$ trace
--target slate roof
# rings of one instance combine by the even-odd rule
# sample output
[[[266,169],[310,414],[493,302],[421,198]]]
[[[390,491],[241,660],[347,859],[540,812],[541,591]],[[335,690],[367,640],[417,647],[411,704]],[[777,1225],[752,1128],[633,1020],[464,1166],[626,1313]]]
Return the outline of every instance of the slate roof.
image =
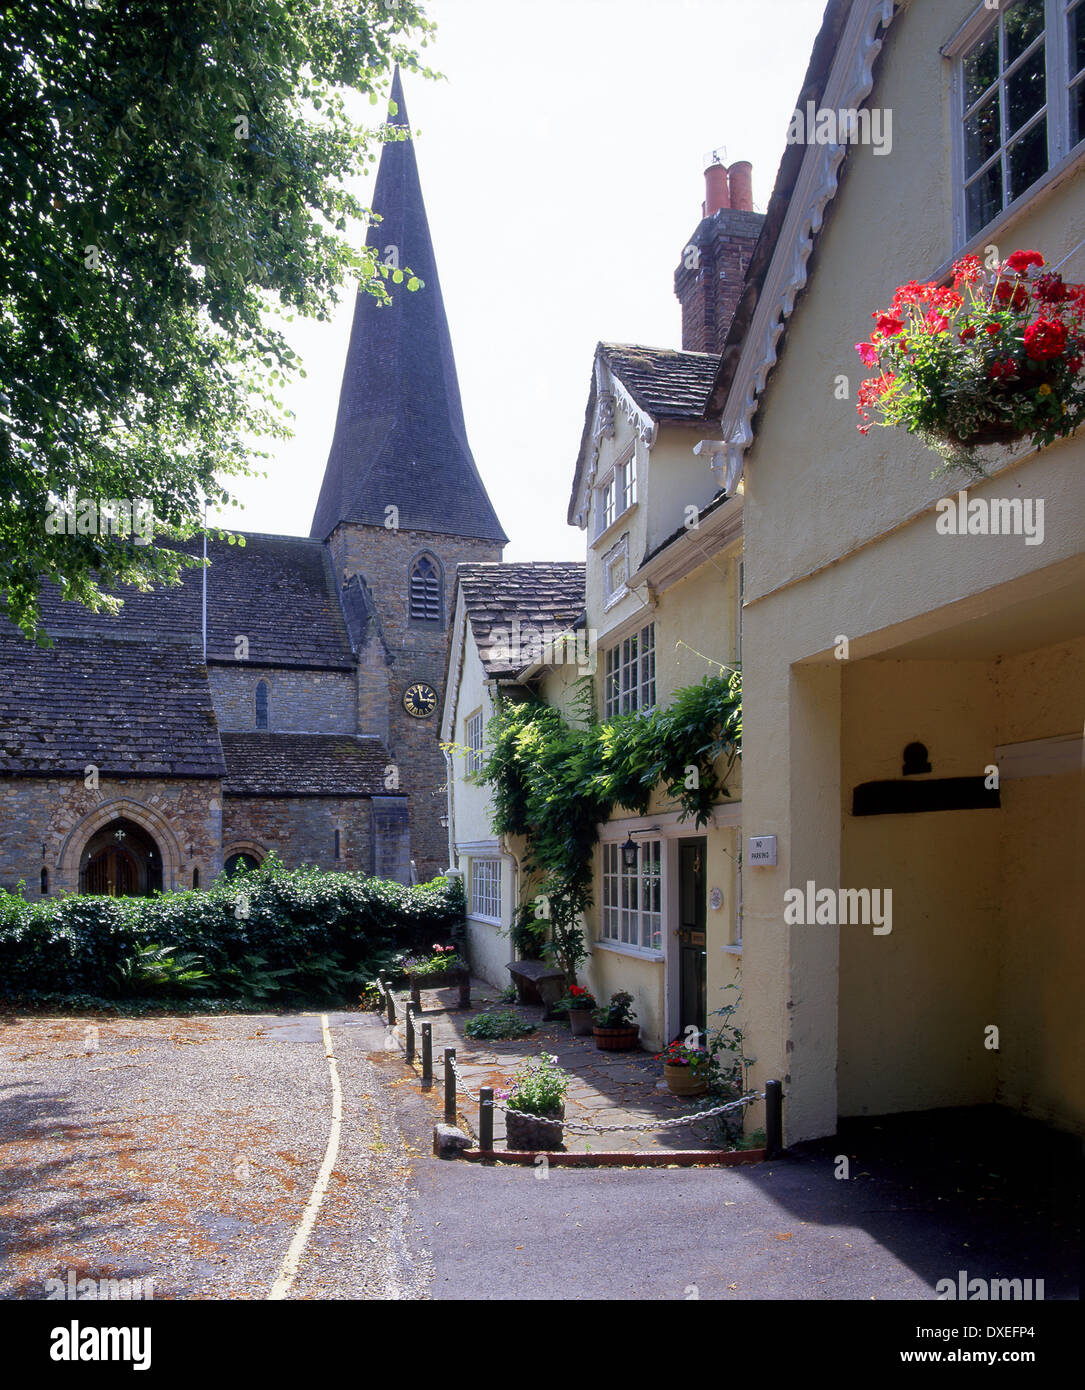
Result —
[[[342,520],[384,527],[389,505],[399,508],[399,528],[487,539],[502,543],[507,541],[477,469],[467,438],[454,359],[412,141],[407,139],[384,145],[371,206],[383,219],[369,228],[366,241],[385,258],[387,246],[396,246],[400,264],[417,274],[425,286],[414,292],[389,283],[392,305],[381,308],[370,294],[358,293],[342,383],[335,430],[310,535],[325,540]],[[399,112],[388,123],[407,127],[408,121],[398,69],[390,92]]]
[[[511,646],[514,621],[519,620],[522,643],[533,629],[544,641],[546,632],[569,631],[585,613],[585,564],[581,562],[525,562],[521,563],[469,563],[458,566],[458,578],[470,627],[488,678],[510,678],[531,661],[501,654],[501,636],[494,631],[500,627],[509,635],[505,646]]]
[[[567,514],[570,525],[577,524],[577,504],[589,456],[598,398],[598,376],[594,363],[601,359],[638,404],[653,420],[695,423],[708,420],[709,401],[718,378],[720,359],[718,355],[648,347],[643,345],[599,342],[596,349],[591,382]],[[715,430],[718,422],[713,416],[711,428]]]
[[[90,763],[104,775],[156,778],[174,777],[218,778],[224,769],[207,678],[197,653],[183,643],[113,640],[92,633],[59,638],[52,650],[29,643],[14,626],[3,624],[0,634],[0,773],[32,776],[69,774],[83,778]]]
[[[600,343],[599,349],[612,373],[621,381],[637,403],[655,420],[704,420],[707,403],[718,371],[720,359],[718,354],[702,353],[608,343]]]
[[[243,546],[208,540],[208,660],[234,662],[237,636],[249,638],[249,664],[312,667],[352,667],[353,656],[327,549],[321,542],[302,537],[250,534]],[[119,614],[93,613],[76,603],[62,601],[55,586],[47,586],[42,598],[44,626],[50,636],[64,633],[84,637],[97,633],[114,639],[153,642],[185,642],[202,652],[202,568],[184,570],[179,588],[158,588],[146,594],[132,587],[117,590],[125,605]],[[177,543],[174,548],[201,555],[201,541]]]
[[[271,796],[308,797],[385,795],[384,770],[393,761],[386,749],[377,739],[342,735],[222,732],[221,740],[226,762],[226,776],[222,791],[229,796]]]

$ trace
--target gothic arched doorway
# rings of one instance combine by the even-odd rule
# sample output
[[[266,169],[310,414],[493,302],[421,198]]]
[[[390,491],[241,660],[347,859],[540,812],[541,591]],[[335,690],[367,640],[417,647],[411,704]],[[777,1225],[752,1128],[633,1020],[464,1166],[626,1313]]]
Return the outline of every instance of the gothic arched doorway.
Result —
[[[84,848],[80,862],[80,891],[87,894],[117,896],[145,896],[162,888],[162,860],[157,845],[146,831],[127,819],[118,818],[96,832]]]

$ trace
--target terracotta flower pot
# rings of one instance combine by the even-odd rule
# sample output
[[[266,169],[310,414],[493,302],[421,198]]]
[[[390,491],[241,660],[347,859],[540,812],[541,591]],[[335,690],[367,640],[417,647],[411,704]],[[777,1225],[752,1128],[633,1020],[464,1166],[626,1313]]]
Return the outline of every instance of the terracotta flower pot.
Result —
[[[567,1012],[572,1034],[580,1036],[590,1034],[593,1029],[591,1009],[571,1009]]]
[[[680,1096],[695,1096],[703,1094],[707,1090],[708,1078],[706,1068],[693,1068],[687,1065],[673,1065],[665,1063],[663,1068],[664,1078],[671,1093]]]
[[[596,1047],[601,1050],[625,1051],[633,1049],[637,1044],[639,1033],[639,1025],[632,1024],[613,1027],[603,1027],[595,1025],[592,1030]]]
[[[527,1118],[506,1113],[506,1148],[511,1151],[532,1152],[536,1151],[559,1150],[563,1147],[563,1124],[565,1109],[564,1104],[548,1116]]]

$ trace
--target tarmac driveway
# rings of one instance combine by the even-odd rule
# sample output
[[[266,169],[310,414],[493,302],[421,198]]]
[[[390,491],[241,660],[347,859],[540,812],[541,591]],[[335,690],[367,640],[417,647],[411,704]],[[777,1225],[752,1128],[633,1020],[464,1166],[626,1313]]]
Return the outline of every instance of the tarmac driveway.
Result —
[[[45,1299],[47,1280],[151,1279],[157,1299],[299,1299],[935,1299],[937,1279],[958,1276],[1045,1278],[1047,1299],[1077,1297],[1074,1191],[1080,1157],[1056,1146],[1044,1156],[1042,1135],[984,1111],[854,1124],[839,1136],[771,1164],[726,1169],[539,1169],[441,1162],[429,1156],[438,1092],[425,1096],[374,1014],[328,1016],[342,1124],[333,1123],[334,1086],[319,1015],[213,1016],[88,1022],[82,1019],[0,1018],[0,1299]],[[850,1156],[848,1180],[837,1179],[840,1154]]]

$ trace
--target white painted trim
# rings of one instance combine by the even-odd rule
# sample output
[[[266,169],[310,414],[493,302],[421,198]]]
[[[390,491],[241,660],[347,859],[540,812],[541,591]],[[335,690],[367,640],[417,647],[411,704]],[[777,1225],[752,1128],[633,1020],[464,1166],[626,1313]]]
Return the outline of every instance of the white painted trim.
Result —
[[[456,842],[456,848],[457,854],[465,854],[470,857],[481,858],[492,858],[500,856],[502,852],[499,840],[495,839],[486,841],[470,842]]]
[[[722,802],[716,806],[705,825],[698,827],[689,819],[681,820],[679,811],[663,812],[653,815],[620,819],[597,824],[596,829],[600,843],[624,840],[632,833],[643,833],[652,832],[655,838],[689,838],[699,836],[714,828],[730,828],[742,825],[742,801]]]
[[[629,957],[643,960],[651,964],[666,965],[665,952],[633,947],[626,944],[597,937],[592,944],[594,950],[602,950]]]
[[[777,347],[798,296],[807,283],[807,265],[827,210],[837,191],[839,170],[847,151],[847,145],[808,144],[776,246],[741,353],[723,412],[722,431],[728,447],[728,465],[735,477],[740,477],[745,454],[753,440],[753,418],[777,358]],[[859,108],[873,89],[873,67],[884,41],[878,32],[887,30],[894,17],[894,0],[855,0],[850,13],[819,105],[834,110]]]
[[[503,919],[490,917],[475,913],[469,912],[465,914],[467,922],[474,922],[499,929],[503,928],[504,924]]]

